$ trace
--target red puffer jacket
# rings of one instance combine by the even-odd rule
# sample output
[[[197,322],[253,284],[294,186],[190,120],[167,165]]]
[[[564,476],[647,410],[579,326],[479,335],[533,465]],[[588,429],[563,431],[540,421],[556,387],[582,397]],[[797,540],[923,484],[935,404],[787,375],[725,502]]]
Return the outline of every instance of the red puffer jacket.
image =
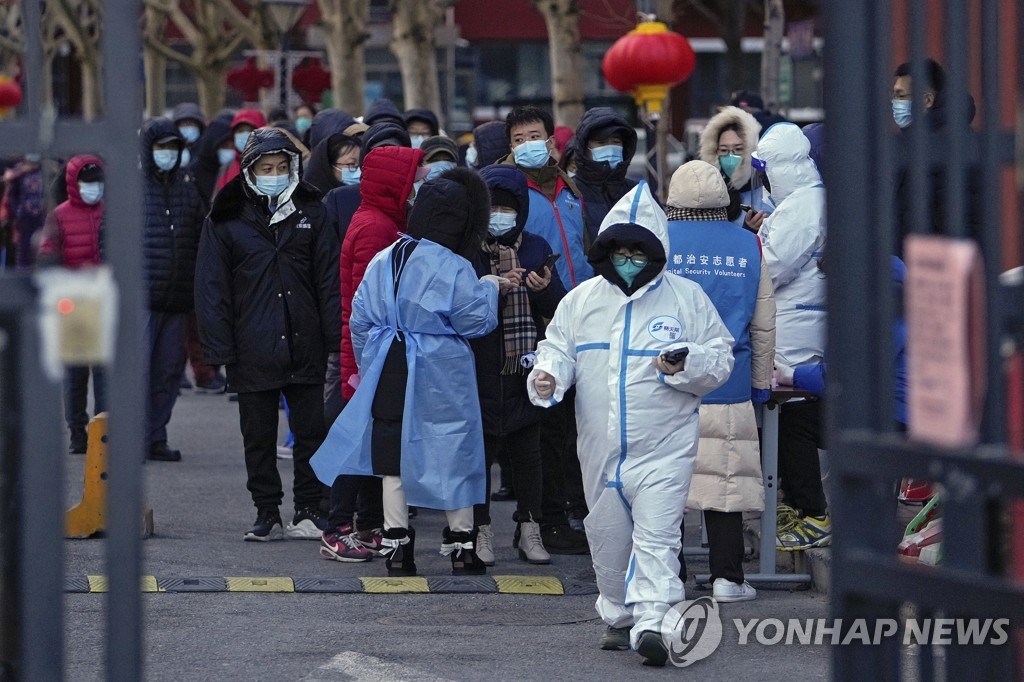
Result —
[[[348,382],[358,371],[354,355],[349,328],[353,297],[372,258],[395,241],[406,225],[407,199],[412,189],[417,170],[423,157],[422,151],[405,147],[380,147],[369,152],[363,161],[360,187],[361,205],[352,218],[342,246],[340,264],[342,315],[341,367],[342,395],[348,401],[356,391]]]
[[[100,234],[103,215],[103,200],[91,206],[82,200],[78,185],[79,174],[84,167],[91,164],[103,167],[102,159],[91,155],[80,155],[74,157],[68,162],[65,175],[69,199],[60,204],[47,216],[43,232],[43,240],[39,249],[39,262],[53,262],[72,269],[101,263]]]

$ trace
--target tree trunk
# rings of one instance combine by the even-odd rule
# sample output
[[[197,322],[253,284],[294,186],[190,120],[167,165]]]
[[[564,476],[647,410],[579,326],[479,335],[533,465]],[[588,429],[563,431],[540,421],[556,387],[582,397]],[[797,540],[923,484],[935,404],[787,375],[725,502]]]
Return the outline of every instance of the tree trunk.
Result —
[[[424,108],[436,113],[440,121],[442,117],[435,39],[435,33],[444,15],[444,7],[436,0],[392,0],[393,22],[393,32],[389,48],[398,60],[402,79],[405,109]]]
[[[584,103],[582,57],[579,26],[580,5],[579,0],[533,0],[534,7],[543,15],[547,27],[552,81],[552,94],[555,123],[575,129],[584,111]]]
[[[153,117],[160,116],[166,107],[166,59],[151,49],[145,49],[143,54],[145,81],[145,102],[147,116]]]
[[[765,0],[764,48],[762,54],[761,77],[761,92],[766,110],[777,112],[780,103],[779,98],[780,65],[785,19],[783,0]]]
[[[203,68],[193,71],[196,78],[200,109],[212,118],[224,106],[227,65],[223,63],[206,63]]]
[[[90,50],[88,55],[82,55],[81,61],[82,93],[82,112],[84,121],[92,121],[102,114],[103,93],[102,70],[101,54],[97,51]]]
[[[363,0],[318,0],[322,22],[326,30],[326,48],[331,77],[334,105],[354,116],[362,115],[364,106],[365,74],[365,43],[369,37],[366,28],[368,21],[368,4]]]
[[[748,86],[745,76],[745,59],[742,50],[742,42],[747,11],[747,2],[727,2],[722,5],[724,13],[722,37],[726,45],[726,70],[727,82],[732,90],[744,89]]]

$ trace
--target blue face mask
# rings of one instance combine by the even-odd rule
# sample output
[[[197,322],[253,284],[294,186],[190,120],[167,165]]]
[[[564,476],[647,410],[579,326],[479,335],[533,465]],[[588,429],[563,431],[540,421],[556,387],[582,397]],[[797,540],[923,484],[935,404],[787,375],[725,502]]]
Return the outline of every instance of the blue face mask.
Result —
[[[188,166],[191,160],[190,152],[188,148],[184,148],[181,152],[181,167],[184,168]]]
[[[432,180],[449,170],[455,167],[455,163],[448,161],[440,161],[428,164],[430,169],[425,179],[427,181]]]
[[[490,213],[489,234],[494,237],[499,237],[511,231],[516,225],[517,213],[495,212]]]
[[[154,150],[152,155],[155,165],[162,171],[169,171],[173,169],[178,162],[179,156],[179,151],[175,150]]]
[[[626,262],[621,265],[612,264],[615,270],[628,286],[632,286],[636,276],[647,266],[645,265],[638,265],[632,262],[632,260],[626,260]]]
[[[469,146],[466,151],[465,159],[468,166],[475,166],[477,161],[477,149],[473,146]]]
[[[189,145],[199,140],[200,135],[200,129],[196,126],[180,126],[179,131]]]
[[[301,117],[296,119],[295,124],[296,129],[300,135],[304,135],[310,128],[312,124],[312,119],[305,117]]]
[[[78,184],[79,194],[83,202],[89,205],[95,205],[102,199],[104,190],[104,182],[81,182]]]
[[[426,136],[420,135],[415,135],[410,137],[410,141],[412,149],[419,149],[426,138]]]
[[[341,183],[344,185],[356,185],[360,183],[361,179],[361,168],[346,168],[341,169]]]
[[[738,167],[742,159],[740,155],[729,153],[731,154],[722,155],[718,157],[721,168],[727,177],[731,177]]]
[[[234,134],[234,143],[235,147],[239,153],[243,152],[246,144],[251,134],[250,132],[239,132]]]
[[[274,175],[254,176],[256,191],[262,195],[270,197],[276,197],[282,193],[288,186],[290,181],[290,174],[283,175]]]
[[[912,102],[909,100],[894,100],[892,102],[892,108],[894,120],[898,127],[905,128],[911,124],[911,106]]]
[[[549,158],[549,154],[546,140],[530,140],[522,143],[513,150],[515,162],[516,164],[525,168],[535,169],[543,167],[547,162]]]
[[[591,149],[591,157],[594,162],[605,162],[609,164],[612,169],[616,168],[623,162],[623,148],[618,145],[602,145]]]
[[[235,160],[236,154],[235,149],[217,149],[217,157],[219,165],[225,165],[229,164]]]

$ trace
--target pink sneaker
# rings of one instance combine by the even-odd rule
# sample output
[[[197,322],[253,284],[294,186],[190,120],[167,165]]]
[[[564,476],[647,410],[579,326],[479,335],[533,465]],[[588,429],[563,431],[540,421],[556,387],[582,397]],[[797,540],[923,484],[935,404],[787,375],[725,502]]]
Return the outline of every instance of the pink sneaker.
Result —
[[[383,528],[373,528],[375,529],[362,530],[355,533],[355,537],[361,545],[375,555],[380,556],[383,548],[382,540],[383,540]]]
[[[320,555],[324,558],[344,562],[366,562],[372,559],[373,554],[357,540],[350,524],[326,531],[321,536]]]

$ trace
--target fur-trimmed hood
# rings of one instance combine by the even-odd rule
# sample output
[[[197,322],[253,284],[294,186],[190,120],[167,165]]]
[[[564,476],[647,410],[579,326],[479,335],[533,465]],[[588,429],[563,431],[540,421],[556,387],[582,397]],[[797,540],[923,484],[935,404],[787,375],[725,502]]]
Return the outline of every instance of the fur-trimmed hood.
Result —
[[[416,239],[424,238],[439,244],[469,260],[473,257],[488,234],[491,207],[489,192],[485,181],[476,173],[468,169],[456,167],[445,172],[435,180],[425,183],[417,194],[409,216],[407,233]]]
[[[740,190],[746,186],[751,177],[751,154],[757,146],[761,126],[752,115],[735,106],[724,106],[716,115],[711,118],[700,136],[699,158],[721,171],[717,151],[719,138],[723,130],[731,125],[737,125],[740,129],[739,134],[744,143],[744,152],[739,166],[729,179],[728,184],[731,189]]]

